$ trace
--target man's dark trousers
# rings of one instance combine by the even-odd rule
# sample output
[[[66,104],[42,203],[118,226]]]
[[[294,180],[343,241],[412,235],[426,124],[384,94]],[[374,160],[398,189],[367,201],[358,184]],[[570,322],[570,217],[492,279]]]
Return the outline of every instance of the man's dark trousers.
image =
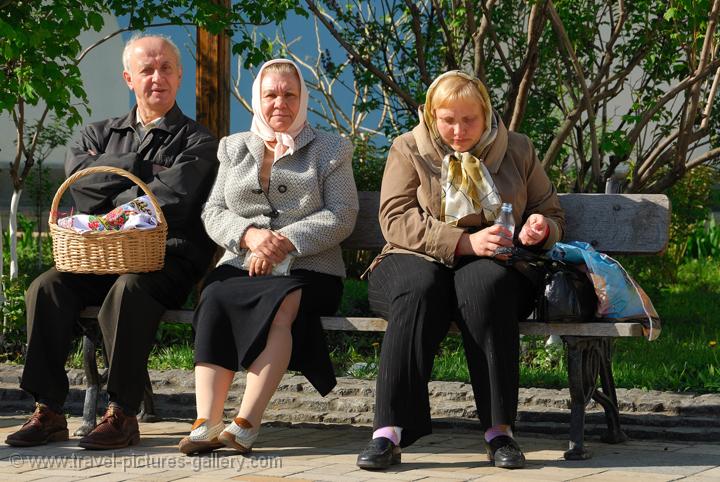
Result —
[[[65,401],[69,388],[65,365],[74,338],[78,333],[79,312],[86,306],[101,305],[98,318],[109,363],[107,390],[111,400],[128,410],[136,411],[142,401],[148,357],[153,345],[160,317],[168,309],[180,307],[199,277],[190,262],[174,256],[166,256],[164,268],[158,272],[120,275],[95,275],[58,272],[54,267],[42,274],[32,282],[26,293],[28,345],[24,370],[20,386],[37,400],[61,407]]]

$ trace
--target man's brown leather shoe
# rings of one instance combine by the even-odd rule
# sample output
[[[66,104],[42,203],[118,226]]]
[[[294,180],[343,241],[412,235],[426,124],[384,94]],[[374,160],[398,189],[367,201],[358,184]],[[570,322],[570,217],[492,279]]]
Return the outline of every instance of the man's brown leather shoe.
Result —
[[[116,405],[111,404],[108,408],[99,424],[89,433],[81,439],[78,445],[83,448],[96,450],[117,449],[122,448],[139,443],[140,437],[137,419],[133,416],[124,415],[123,409]]]
[[[36,407],[34,412],[21,428],[7,437],[5,442],[9,445],[21,447],[27,447],[41,445],[51,442],[63,441],[67,441],[69,437],[67,426],[67,420],[63,414],[54,412],[46,405],[42,403],[36,403]]]

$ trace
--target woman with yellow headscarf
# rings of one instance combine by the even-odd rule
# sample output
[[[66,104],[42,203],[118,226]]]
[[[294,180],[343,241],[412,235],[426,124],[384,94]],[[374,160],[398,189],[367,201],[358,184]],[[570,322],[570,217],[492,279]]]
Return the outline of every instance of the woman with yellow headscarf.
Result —
[[[515,244],[548,248],[561,238],[564,228],[564,217],[556,191],[539,162],[528,137],[508,131],[492,108],[487,90],[479,80],[458,70],[439,75],[427,91],[425,104],[419,110],[419,123],[412,131],[398,137],[390,149],[381,187],[380,224],[387,244],[371,266],[369,276],[369,299],[372,310],[389,320],[382,346],[377,383],[373,439],[358,457],[358,466],[365,469],[382,469],[401,461],[401,450],[432,430],[427,387],[435,355],[453,320],[461,331],[479,418],[482,425],[489,458],[497,467],[522,468],[526,460],[512,433],[517,409],[519,374],[519,321],[527,317],[532,309],[535,287],[531,281],[504,263],[506,256],[496,254],[497,249]],[[514,234],[495,222],[503,203],[511,203],[515,223],[521,228]]]

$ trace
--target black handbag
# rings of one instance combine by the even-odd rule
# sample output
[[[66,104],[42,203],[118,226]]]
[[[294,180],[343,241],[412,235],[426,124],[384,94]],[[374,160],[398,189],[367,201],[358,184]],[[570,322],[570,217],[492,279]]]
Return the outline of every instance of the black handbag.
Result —
[[[528,277],[536,284],[538,289],[535,302],[535,312],[537,321],[557,323],[562,322],[587,322],[598,321],[595,315],[598,301],[592,281],[586,272],[574,265],[553,260],[540,253],[517,247],[509,250],[511,264]]]
[[[573,265],[551,260],[543,266],[544,275],[540,284],[536,302],[536,313],[538,321],[551,322],[587,322],[596,321],[595,314],[598,300],[592,282],[587,274]]]

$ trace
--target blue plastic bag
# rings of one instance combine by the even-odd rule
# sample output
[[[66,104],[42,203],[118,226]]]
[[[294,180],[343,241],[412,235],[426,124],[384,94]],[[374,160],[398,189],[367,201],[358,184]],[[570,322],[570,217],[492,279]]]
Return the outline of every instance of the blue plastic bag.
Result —
[[[577,241],[572,241],[568,243],[556,243],[548,254],[553,259],[573,264],[584,264],[593,283],[598,300],[598,306],[596,312],[598,318],[610,321],[624,321],[637,320],[642,322],[645,334],[649,340],[655,340],[659,335],[661,330],[659,317],[649,298],[639,285],[635,282],[618,262],[604,253],[597,252],[589,243]]]

